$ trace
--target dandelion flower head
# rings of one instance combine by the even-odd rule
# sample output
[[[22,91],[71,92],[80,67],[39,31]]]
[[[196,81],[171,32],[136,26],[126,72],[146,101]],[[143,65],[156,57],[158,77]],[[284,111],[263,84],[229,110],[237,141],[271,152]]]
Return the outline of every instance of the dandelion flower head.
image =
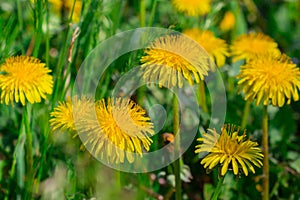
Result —
[[[8,105],[14,102],[18,103],[20,102],[24,106],[27,101],[32,104],[41,102],[42,99],[46,99],[46,94],[52,94],[53,82],[53,77],[49,74],[51,70],[45,67],[45,64],[40,62],[40,60],[36,58],[27,56],[17,56],[15,57],[11,57],[5,60],[5,62],[1,65],[0,70],[0,88],[1,92],[0,101]]]
[[[107,104],[104,99],[96,102],[96,120],[93,116],[76,119],[76,128],[85,147],[97,157],[104,159],[109,163],[123,163],[126,157],[128,162],[132,163],[137,155],[142,156],[144,150],[149,151],[152,141],[150,137],[154,134],[153,125],[149,117],[146,116],[146,111],[129,99],[115,98],[108,98]]]
[[[158,82],[159,86],[165,85],[168,87],[177,86],[181,88],[183,85],[183,77],[188,81],[190,85],[194,85],[194,80],[198,83],[205,78],[203,76],[207,76],[209,71],[211,67],[211,63],[209,63],[209,55],[195,42],[189,38],[185,36],[181,35],[168,35],[157,39],[151,44],[149,48],[145,50],[145,55],[141,58],[142,66],[141,66],[144,70],[143,77],[145,81],[150,82]]]
[[[194,28],[195,29],[188,29],[182,32],[185,34],[195,40],[201,46],[206,50],[211,57],[211,58],[215,60],[218,67],[220,67],[224,65],[226,60],[226,57],[229,56],[228,47],[228,46],[225,41],[214,36],[213,32],[206,30],[202,30]]]
[[[211,0],[173,0],[171,1],[175,8],[180,12],[182,12],[189,16],[202,16],[207,14],[210,10],[210,8]]]
[[[89,98],[82,96],[84,97],[79,98],[78,96],[74,96],[72,101],[71,97],[65,102],[59,102],[58,106],[54,109],[54,111],[50,113],[51,118],[49,121],[53,131],[59,129],[62,131],[70,131],[74,133],[76,132],[75,121],[76,120],[80,118],[85,118],[92,110],[95,107],[93,102]]]
[[[298,92],[300,87],[300,71],[298,67],[292,62],[290,58],[283,54],[279,56],[270,54],[262,56],[258,56],[254,59],[242,66],[240,72],[237,77],[240,79],[238,83],[240,92],[242,91],[245,95],[245,100],[254,101],[256,98],[256,105],[259,105],[262,101],[264,105],[268,105],[270,102],[274,106],[282,107],[287,99],[287,104],[290,104],[292,98],[296,101],[300,100]]]
[[[277,43],[270,37],[262,33],[255,33],[253,32],[248,34],[244,34],[240,36],[234,40],[231,46],[231,53],[233,57],[233,61],[235,62],[239,60],[245,59],[247,61],[253,58],[257,55],[274,54],[275,54],[279,55],[280,53],[279,49],[277,47]]]
[[[217,166],[221,166],[220,175],[224,176],[230,168],[231,169],[236,176],[240,173],[244,173],[247,177],[249,169],[252,173],[256,173],[255,172],[254,166],[259,167],[263,165],[261,161],[263,157],[262,152],[257,143],[252,141],[248,138],[246,140],[246,130],[243,135],[239,135],[239,128],[237,128],[233,125],[224,125],[221,130],[221,134],[219,134],[214,130],[208,129],[208,132],[203,134],[203,137],[197,139],[201,144],[197,145],[196,148],[195,153],[209,153],[202,159],[201,163],[204,167],[210,170]]]
[[[230,11],[227,11],[224,15],[223,19],[221,21],[219,26],[221,31],[226,32],[233,29],[235,25],[235,18],[234,14]]]

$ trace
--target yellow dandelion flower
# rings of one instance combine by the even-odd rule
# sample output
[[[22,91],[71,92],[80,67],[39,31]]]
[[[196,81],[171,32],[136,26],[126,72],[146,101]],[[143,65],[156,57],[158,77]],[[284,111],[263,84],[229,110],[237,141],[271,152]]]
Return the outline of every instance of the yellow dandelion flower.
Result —
[[[158,82],[159,86],[166,85],[169,87],[178,85],[181,88],[183,85],[183,76],[188,81],[190,85],[193,85],[194,80],[198,83],[205,78],[203,76],[207,76],[211,66],[211,63],[208,63],[209,57],[205,51],[195,42],[187,37],[180,35],[169,35],[167,36],[158,38],[153,42],[149,48],[145,50],[146,55],[141,58],[142,66],[141,66],[145,71],[143,74],[143,78],[147,81],[151,82],[156,81]]]
[[[237,78],[241,78],[238,83],[240,89],[238,90],[245,92],[245,100],[254,101],[256,98],[256,105],[259,105],[262,101],[264,105],[268,105],[270,101],[274,106],[278,106],[280,107],[284,105],[286,98],[288,105],[290,103],[292,98],[296,101],[300,100],[299,99],[298,91],[300,87],[300,72],[296,65],[284,54],[279,56],[270,54],[267,55],[261,55],[250,61],[248,63],[241,67],[241,70],[237,77]]]
[[[0,68],[0,84],[1,94],[0,99],[1,103],[9,104],[21,102],[22,105],[25,105],[26,101],[32,104],[41,102],[41,99],[46,99],[46,94],[52,94],[53,82],[53,77],[47,73],[51,73],[51,70],[45,67],[45,64],[40,62],[40,60],[36,58],[25,56],[18,56],[14,57],[11,57],[5,60],[5,61]]]
[[[279,49],[277,47],[277,43],[270,37],[261,33],[250,33],[248,34],[244,34],[235,39],[232,44],[231,49],[231,53],[233,57],[234,62],[238,60],[245,59],[247,61],[251,59],[255,56],[259,54],[262,55],[270,53],[279,55],[280,53]]]
[[[221,21],[219,26],[221,31],[226,32],[234,28],[235,24],[235,18],[234,14],[230,11],[227,11],[224,15],[223,19]]]
[[[83,117],[85,118],[79,117],[75,120],[78,133],[83,143],[91,152],[110,163],[123,163],[126,158],[129,162],[133,162],[135,155],[142,156],[143,148],[147,151],[149,151],[152,141],[150,136],[154,134],[153,125],[149,117],[146,116],[146,111],[129,99],[113,98],[108,100],[106,104],[104,99],[96,102],[96,120],[94,116]]]
[[[208,53],[211,57],[211,58],[215,60],[218,67],[220,67],[224,65],[226,60],[226,56],[229,56],[229,50],[225,40],[220,39],[215,37],[213,33],[213,32],[206,30],[195,29],[188,29],[182,32],[187,35],[199,43],[199,45],[203,47]]]
[[[73,103],[71,98],[70,98],[65,102],[59,102],[59,104],[55,109],[54,107],[54,111],[50,113],[51,118],[52,117],[49,121],[53,131],[57,130],[58,129],[71,131],[75,132],[76,130],[75,123],[75,119],[77,119],[77,116],[83,118],[95,107],[93,102],[89,99],[85,97],[78,98],[76,95],[73,99]]]
[[[219,164],[221,168],[221,176],[224,176],[228,170],[228,169],[232,169],[234,174],[236,175],[240,172],[243,172],[248,177],[248,168],[252,173],[256,173],[255,172],[253,165],[260,167],[264,164],[260,161],[262,160],[263,156],[261,149],[257,147],[258,145],[257,143],[252,141],[248,138],[246,140],[246,130],[243,135],[239,136],[239,128],[236,129],[234,125],[224,125],[221,131],[221,134],[219,134],[214,130],[208,129],[208,133],[204,133],[202,138],[196,139],[202,143],[196,146],[195,153],[209,153],[202,159],[201,163],[204,167],[210,170]]]
[[[171,2],[178,11],[181,12],[185,13],[186,15],[193,16],[202,16],[207,14],[210,10],[210,8],[211,0],[172,0]]]
[[[75,0],[48,0],[51,4],[56,12],[60,13],[61,9],[64,8],[70,13],[71,13],[74,1]],[[80,0],[76,0],[74,8],[73,19],[74,22],[79,22],[80,18],[81,9],[82,5],[82,1]]]

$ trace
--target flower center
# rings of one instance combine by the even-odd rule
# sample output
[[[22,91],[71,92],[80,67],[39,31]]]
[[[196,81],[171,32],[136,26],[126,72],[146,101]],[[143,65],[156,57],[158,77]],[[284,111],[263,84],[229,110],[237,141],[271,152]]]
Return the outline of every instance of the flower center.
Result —
[[[238,147],[238,143],[237,143],[236,139],[234,139],[230,138],[228,142],[225,144],[224,149],[225,153],[229,156],[230,156],[234,155]]]
[[[288,79],[288,73],[284,73],[282,69],[282,64],[279,64],[275,62],[271,62],[269,63],[265,63],[267,64],[263,65],[263,68],[261,72],[261,77],[266,79],[266,82],[272,85],[278,85],[282,83],[287,77]]]

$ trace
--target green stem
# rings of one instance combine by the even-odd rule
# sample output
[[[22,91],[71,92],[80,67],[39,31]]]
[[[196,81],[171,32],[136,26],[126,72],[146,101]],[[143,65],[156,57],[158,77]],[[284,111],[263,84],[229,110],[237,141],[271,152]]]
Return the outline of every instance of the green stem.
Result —
[[[49,133],[49,125],[47,124],[43,130],[44,141],[43,142],[41,146],[42,146],[40,162],[41,164],[38,170],[37,174],[36,183],[35,181],[37,188],[36,186],[36,190],[38,190],[40,182],[44,168],[45,159],[46,157],[46,153],[48,152],[49,138],[48,139]],[[49,64],[50,46],[50,40],[49,21],[49,5],[48,0],[45,0],[46,20],[46,31],[45,36],[46,46],[45,48],[46,52],[45,57],[46,55],[45,61],[46,59],[46,65],[49,69],[50,68]],[[34,193],[37,193],[39,191],[34,191]],[[48,117],[47,119],[47,123],[49,121]]]
[[[21,4],[21,0],[17,0],[17,8],[18,22],[20,34],[19,35],[22,42],[23,40],[23,34],[21,33],[23,30],[23,24],[22,9],[23,11]],[[20,46],[22,46],[21,51],[22,49],[22,54],[26,53],[24,51],[23,45]]]
[[[155,14],[156,9],[157,5],[157,0],[154,0],[153,5],[151,11],[150,17],[148,23],[148,27],[151,27],[152,25]]]
[[[10,180],[17,180],[18,187],[19,186],[22,190],[24,183],[24,175],[19,171],[25,171],[24,168],[21,167],[25,165],[20,164],[17,157],[18,157],[18,147],[21,146],[23,141],[22,141],[24,137],[23,133],[24,121],[24,115],[22,115],[21,125],[19,131],[19,136],[17,142],[16,147],[13,154],[13,159],[10,171],[9,170]],[[8,200],[10,195],[13,193],[15,193],[15,191],[13,191],[9,190],[6,194],[5,198],[3,199]],[[10,184],[9,188],[13,188],[15,187],[15,183],[12,181],[10,181],[9,186]],[[15,177],[16,169],[16,165],[17,167],[17,177]],[[18,165],[20,166],[17,166]]]
[[[64,88],[63,75],[64,65],[67,55],[67,50],[70,45],[69,42],[64,42],[63,44],[61,53],[59,58],[58,63],[56,67],[56,72],[57,76],[56,83],[54,87],[53,98],[53,102],[52,107],[53,109],[56,104],[56,101],[61,99],[63,97],[62,94],[61,90],[65,89]],[[69,41],[70,35],[70,24],[71,24],[75,6],[76,0],[73,0],[73,4],[71,13],[68,20],[68,23],[65,36],[65,41]],[[61,94],[58,94],[59,93]]]
[[[177,94],[177,89],[174,93],[173,100],[173,110],[174,112],[173,117],[173,121],[174,135],[176,135],[174,143],[175,147],[175,156],[180,155],[180,146],[179,119],[179,112]],[[178,158],[174,163],[175,185],[176,183],[175,188],[176,192],[175,194],[176,200],[181,200],[182,197],[181,192],[181,182],[180,171],[181,173],[180,166],[180,158]]]
[[[263,188],[262,199],[264,200],[268,200],[269,198],[269,168],[268,149],[268,111],[267,106],[264,106],[263,110],[262,119],[262,129],[263,133],[262,138],[263,152],[264,156],[263,161]]]
[[[229,94],[230,92],[230,95],[233,91],[234,87],[234,80],[231,76],[230,78],[230,75],[226,75],[228,76],[225,76],[227,80],[226,79],[227,85],[227,89]]]
[[[36,7],[34,12],[36,12],[35,16],[37,17],[35,26],[35,30],[34,37],[35,43],[33,53],[33,57],[38,57],[39,50],[43,35],[42,37],[43,30],[42,32],[43,15],[43,12],[42,1],[36,1]]]
[[[63,83],[61,83],[63,80],[63,75],[64,63],[65,61],[68,44],[68,42],[64,42],[61,53],[59,58],[58,63],[56,67],[56,72],[57,76],[54,87],[53,97],[53,101],[52,107],[54,108],[55,104],[56,106],[56,101],[61,99],[61,94],[59,94]],[[66,31],[65,38],[66,41],[69,41],[69,25]]]
[[[216,188],[212,196],[211,200],[217,200],[219,195],[221,191],[221,188],[223,184],[226,174],[225,175],[220,177]]]
[[[73,0],[73,3],[71,13],[69,19],[69,23],[73,22],[72,21],[73,16],[76,2],[76,0]]]
[[[145,15],[146,11],[145,0],[141,0],[140,3],[140,25],[141,27],[145,27],[146,22],[145,19],[146,18]]]
[[[48,0],[45,0],[46,12],[46,32],[45,36],[46,42],[46,55],[45,53],[46,59],[45,57],[46,62],[46,66],[49,68],[50,68],[49,65],[50,45],[50,38],[49,23],[49,11]]]
[[[246,101],[243,113],[241,125],[241,130],[245,129],[246,127],[248,122],[250,109],[251,103],[250,101]]]
[[[120,192],[122,187],[122,186],[121,171],[116,169],[115,174],[116,186],[117,192]]]
[[[30,129],[30,125],[29,114],[27,105],[24,106],[23,107],[23,111],[24,123],[26,138],[26,159],[27,163],[26,176],[26,186],[27,192],[26,190],[27,195],[27,199],[29,194],[31,197],[33,185],[33,159],[32,140],[32,135]]]
[[[208,113],[208,110],[206,102],[205,86],[204,81],[200,81],[199,86],[199,88],[200,96],[199,96],[201,100],[200,101],[200,105],[205,113]]]
[[[44,124],[44,129],[40,132],[42,133],[41,136],[44,136],[44,139],[41,145],[41,156],[39,160],[40,165],[37,173],[36,182],[35,180],[36,190],[40,189],[39,188],[39,186],[43,173],[46,163],[46,160],[47,156],[51,156],[52,150],[51,146],[50,148],[51,143],[49,139],[50,125],[48,124],[49,122],[49,118],[47,117],[45,121],[48,123]],[[33,191],[36,193],[39,191]]]

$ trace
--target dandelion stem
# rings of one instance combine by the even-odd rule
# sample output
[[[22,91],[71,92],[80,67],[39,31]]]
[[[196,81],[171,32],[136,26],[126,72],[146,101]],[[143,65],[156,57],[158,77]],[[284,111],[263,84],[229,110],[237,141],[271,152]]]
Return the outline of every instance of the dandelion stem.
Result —
[[[177,94],[177,89],[174,93],[173,100],[173,113],[174,111],[173,118],[173,128],[174,133],[176,136],[174,141],[175,149],[175,153],[174,155],[176,156],[180,154],[180,146],[179,119],[179,112]],[[181,188],[180,165],[180,158],[178,158],[174,163],[175,182],[175,188],[176,192],[175,194],[176,200],[181,200]]]
[[[23,106],[23,111],[24,123],[26,138],[26,159],[27,163],[26,176],[26,181],[27,197],[28,199],[28,194],[31,195],[33,184],[33,160],[32,141],[32,135],[30,129],[30,123],[29,118],[28,105],[24,105],[26,106]]]
[[[226,174],[225,175],[220,177],[216,188],[212,196],[211,200],[217,200],[221,190],[221,187],[223,184]]]
[[[251,103],[250,101],[246,101],[246,103],[244,109],[242,118],[241,127],[242,130],[246,128],[249,117],[250,107]]]
[[[117,192],[120,192],[122,187],[121,172],[120,170],[116,170],[115,172],[116,186]]]
[[[268,200],[269,198],[269,169],[268,150],[268,113],[267,106],[264,106],[263,110],[262,119],[262,129],[263,133],[262,138],[263,152],[264,156],[263,161],[263,190],[262,199],[264,200]]]
[[[205,87],[204,81],[200,81],[199,85],[200,97],[201,101],[200,99],[200,105],[205,113],[208,113],[208,109],[206,103]]]

